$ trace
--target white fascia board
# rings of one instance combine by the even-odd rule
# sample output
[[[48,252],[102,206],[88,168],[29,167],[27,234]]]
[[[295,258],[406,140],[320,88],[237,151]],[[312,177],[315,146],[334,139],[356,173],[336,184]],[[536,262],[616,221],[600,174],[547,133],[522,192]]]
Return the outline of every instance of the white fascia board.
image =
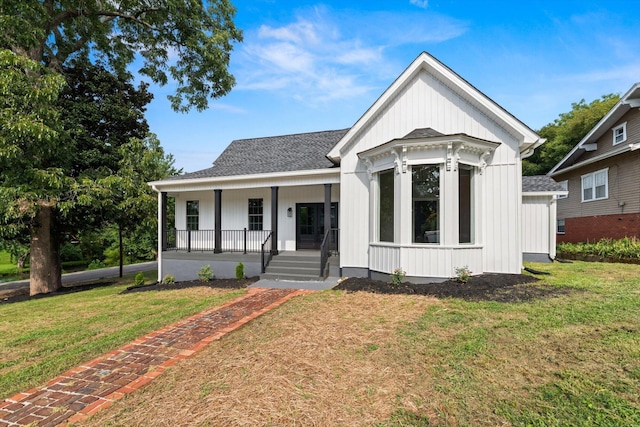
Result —
[[[433,137],[409,139],[395,139],[386,143],[357,154],[360,159],[371,158],[389,152],[395,148],[405,146],[409,148],[412,147],[418,148],[423,147],[430,147],[442,145],[445,146],[449,143],[468,144],[472,147],[484,150],[494,150],[502,143],[480,139],[463,134],[447,135]]]
[[[627,145],[620,147],[616,149],[581,162],[575,163],[568,167],[555,171],[553,169],[547,173],[547,175],[553,177],[597,162],[617,155],[622,154],[628,151],[633,151],[640,148],[640,145],[634,144],[627,144]]]
[[[418,73],[423,70],[427,71],[445,82],[449,82],[469,99],[474,101],[478,106],[488,112],[488,116],[493,118],[497,123],[510,129],[516,134],[521,136],[520,146],[524,150],[537,147],[544,142],[535,132],[500,106],[495,102],[445,65],[426,52],[422,52],[409,66],[383,93],[337,144],[332,149],[326,156],[333,161],[340,161],[344,148],[349,146],[351,141],[370,121],[402,88],[408,82]]]
[[[557,196],[568,196],[568,191],[533,191],[531,192],[523,192],[522,195],[524,197],[548,196],[550,197]]]
[[[620,100],[582,139],[571,151],[546,174],[553,177],[560,168],[578,149],[582,148],[582,145],[591,142],[596,142],[591,139],[598,139],[618,120],[631,108],[627,101],[628,98],[636,91],[640,90],[640,83],[635,83]],[[560,170],[563,172],[574,168],[571,166]]]
[[[165,180],[149,182],[147,184],[158,191],[164,188],[175,188],[192,185],[221,184],[248,181],[253,181],[257,183],[261,181],[271,181],[279,179],[285,180],[291,178],[305,178],[303,177],[315,178],[323,176],[330,177],[337,177],[339,180],[340,172],[340,168],[331,168],[329,169],[309,170],[282,172],[267,173],[247,175],[228,176],[200,178],[187,179]]]

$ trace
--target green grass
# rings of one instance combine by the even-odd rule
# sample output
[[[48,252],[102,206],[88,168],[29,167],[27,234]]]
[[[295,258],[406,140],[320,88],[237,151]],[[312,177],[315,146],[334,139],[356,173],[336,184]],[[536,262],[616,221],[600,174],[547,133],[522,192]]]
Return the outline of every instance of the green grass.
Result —
[[[0,251],[0,276],[7,275],[14,275],[18,273],[16,266],[16,263],[12,262],[11,257],[9,253],[5,251]]]
[[[549,285],[573,289],[569,295],[523,303],[466,302],[454,299],[447,301],[447,309],[435,306],[425,311],[421,318],[409,324],[400,331],[399,352],[409,355],[412,364],[420,361],[433,368],[430,381],[439,395],[440,409],[460,425],[469,425],[501,423],[505,420],[511,425],[522,426],[574,425],[589,426],[640,425],[640,268],[635,265],[576,262],[572,264],[534,264],[533,268],[549,271],[553,274],[542,279]],[[396,425],[394,418],[388,424]]]
[[[243,290],[216,292],[199,288],[171,291],[137,293],[120,295],[124,288],[133,284],[133,276],[127,276],[117,284],[74,293],[10,304],[0,305],[0,399],[44,383],[70,368],[120,346],[149,332],[210,307],[216,306],[241,294]],[[147,282],[155,280],[154,272],[147,272]]]

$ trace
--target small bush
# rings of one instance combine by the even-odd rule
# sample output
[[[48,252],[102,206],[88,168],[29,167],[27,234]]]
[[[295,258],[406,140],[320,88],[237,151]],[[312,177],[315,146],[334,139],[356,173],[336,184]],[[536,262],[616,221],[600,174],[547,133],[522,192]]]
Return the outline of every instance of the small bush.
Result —
[[[236,279],[240,280],[245,278],[244,266],[242,262],[239,262],[235,269],[235,275]]]
[[[172,275],[166,274],[162,280],[162,284],[168,285],[172,285],[175,284],[175,277]]]
[[[136,286],[140,286],[144,285],[145,281],[144,273],[142,272],[138,272],[134,277],[134,285]]]
[[[60,249],[60,258],[62,262],[81,261],[83,260],[82,252],[79,246],[67,242],[62,245]]]
[[[95,259],[88,265],[87,269],[89,270],[93,270],[103,268],[107,267],[106,266],[106,264],[100,260],[96,259]]]
[[[407,273],[400,268],[396,268],[391,275],[391,285],[396,286],[400,286],[403,282],[405,278],[406,274]]]
[[[459,283],[466,284],[471,276],[472,272],[470,271],[468,266],[465,266],[456,268],[455,267],[456,279]]]
[[[640,259],[640,240],[635,237],[627,237],[617,240],[608,239],[604,238],[596,242],[570,243],[559,243],[557,246],[557,253],[576,255],[596,255],[605,258],[635,259]]]
[[[198,272],[198,276],[200,280],[200,281],[205,282],[210,281],[214,276],[213,272],[210,265],[208,264],[202,267]]]

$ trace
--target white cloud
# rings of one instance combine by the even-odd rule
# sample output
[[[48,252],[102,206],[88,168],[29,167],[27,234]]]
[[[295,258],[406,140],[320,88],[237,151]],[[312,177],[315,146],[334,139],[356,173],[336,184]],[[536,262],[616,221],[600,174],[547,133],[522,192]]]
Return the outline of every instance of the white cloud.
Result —
[[[240,62],[239,70],[235,73],[238,79],[237,90],[264,90],[279,91],[285,96],[311,103],[350,99],[384,87],[406,64],[397,64],[385,54],[388,47],[439,42],[462,35],[467,29],[466,23],[442,16],[421,11],[416,15],[384,12],[333,11],[323,6],[300,11],[294,21],[280,25],[261,25],[258,29],[246,31],[245,40],[238,57]],[[424,45],[415,51],[424,50]]]
[[[423,8],[427,8],[428,4],[428,0],[410,0],[410,3],[418,7]]]

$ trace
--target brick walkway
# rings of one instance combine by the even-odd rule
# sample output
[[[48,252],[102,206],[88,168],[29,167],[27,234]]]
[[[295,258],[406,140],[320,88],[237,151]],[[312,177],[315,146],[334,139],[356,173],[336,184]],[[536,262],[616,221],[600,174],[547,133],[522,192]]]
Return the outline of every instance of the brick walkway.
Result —
[[[0,403],[0,427],[11,426],[54,426],[82,420],[108,406],[114,401],[140,388],[161,374],[165,369],[194,354],[207,345],[264,313],[282,304],[295,296],[308,292],[291,289],[277,289],[251,288],[246,295],[213,309],[206,311],[147,335],[96,359],[66,372],[51,381],[44,387],[32,389],[14,396]]]

